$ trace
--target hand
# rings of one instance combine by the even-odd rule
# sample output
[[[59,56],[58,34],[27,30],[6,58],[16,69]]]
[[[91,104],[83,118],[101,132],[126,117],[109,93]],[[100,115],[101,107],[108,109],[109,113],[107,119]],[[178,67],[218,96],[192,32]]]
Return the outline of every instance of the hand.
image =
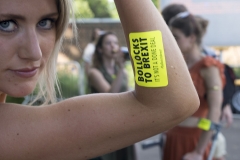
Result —
[[[227,127],[231,126],[233,122],[233,116],[230,104],[228,104],[225,106],[224,107],[222,114],[222,119],[225,123],[226,122]]]
[[[121,68],[124,68],[125,59],[124,58],[124,54],[120,51],[116,52],[116,54],[115,52],[114,57],[116,64],[117,65]]]
[[[191,152],[190,152],[184,155],[183,160],[203,160],[203,156],[195,151]]]

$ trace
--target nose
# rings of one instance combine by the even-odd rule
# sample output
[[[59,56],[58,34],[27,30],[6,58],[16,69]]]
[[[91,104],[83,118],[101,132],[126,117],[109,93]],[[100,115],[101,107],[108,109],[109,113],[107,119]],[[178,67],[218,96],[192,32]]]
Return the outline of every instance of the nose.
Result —
[[[29,60],[36,61],[40,60],[42,56],[42,52],[41,50],[39,37],[37,32],[34,27],[33,29],[26,29],[26,30],[22,35],[22,37],[20,41],[21,46],[19,51],[18,52],[18,56],[23,59],[27,59]]]

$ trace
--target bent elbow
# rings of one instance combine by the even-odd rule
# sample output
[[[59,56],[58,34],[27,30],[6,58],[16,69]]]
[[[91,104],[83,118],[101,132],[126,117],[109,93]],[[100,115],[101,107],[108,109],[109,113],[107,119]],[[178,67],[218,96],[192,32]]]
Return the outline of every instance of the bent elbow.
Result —
[[[200,101],[196,91],[195,89],[191,91],[186,93],[185,96],[181,98],[181,99],[177,102],[182,105],[179,105],[179,110],[178,108],[177,113],[178,115],[176,116],[180,117],[181,120],[183,120],[190,116],[192,116],[198,109],[200,105]]]
[[[198,97],[197,93],[196,92],[196,94],[192,94],[190,98],[189,97],[188,102],[189,106],[188,104],[187,109],[189,112],[188,113],[189,115],[187,116],[190,116],[195,113],[198,109],[200,105],[199,95]]]

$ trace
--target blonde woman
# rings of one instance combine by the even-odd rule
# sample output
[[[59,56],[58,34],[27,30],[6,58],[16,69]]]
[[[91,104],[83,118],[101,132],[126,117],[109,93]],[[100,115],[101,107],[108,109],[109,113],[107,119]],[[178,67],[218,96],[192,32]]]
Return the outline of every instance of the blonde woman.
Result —
[[[163,44],[165,53],[167,70],[168,85],[159,87],[152,87],[137,85],[133,91],[113,94],[96,94],[72,98],[58,103],[54,103],[55,64],[63,32],[68,25],[71,2],[70,0],[0,0],[0,101],[0,128],[1,132],[0,137],[0,159],[3,160],[9,159],[14,160],[73,160],[88,159],[99,156],[130,145],[136,142],[159,133],[172,127],[179,123],[195,112],[199,104],[198,98],[182,56],[168,28],[163,21],[159,13],[150,0],[115,0],[116,5],[119,13],[126,37],[131,33],[157,30],[162,32]],[[28,95],[33,91],[38,83],[41,93],[46,99],[46,103],[42,106],[36,107],[5,103],[6,95],[21,97]],[[130,40],[126,38],[128,45]],[[157,46],[162,44],[158,42]]]

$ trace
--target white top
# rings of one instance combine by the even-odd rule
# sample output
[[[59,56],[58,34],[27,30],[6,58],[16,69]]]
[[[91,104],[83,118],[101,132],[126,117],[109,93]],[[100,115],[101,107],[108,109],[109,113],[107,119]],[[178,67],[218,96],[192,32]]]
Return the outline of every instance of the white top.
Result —
[[[84,50],[83,55],[83,60],[88,63],[91,64],[92,64],[92,58],[95,51],[95,47],[96,48],[94,43],[88,43]]]

